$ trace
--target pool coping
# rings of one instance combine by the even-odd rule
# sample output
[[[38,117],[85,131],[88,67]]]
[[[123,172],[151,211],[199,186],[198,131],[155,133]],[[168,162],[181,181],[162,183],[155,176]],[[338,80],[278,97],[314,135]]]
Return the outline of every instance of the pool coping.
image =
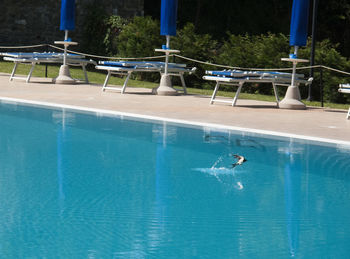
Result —
[[[29,105],[41,106],[55,108],[71,110],[92,113],[99,115],[116,116],[122,116],[146,120],[150,120],[160,122],[164,122],[177,124],[189,126],[193,126],[221,130],[225,130],[241,132],[243,131],[249,133],[261,135],[265,136],[269,136],[293,139],[315,142],[336,145],[350,150],[350,141],[345,141],[333,139],[318,137],[281,132],[268,130],[264,130],[234,126],[220,124],[199,122],[192,121],[179,119],[166,118],[158,116],[146,115],[139,114],[135,113],[124,112],[112,110],[102,109],[80,106],[71,105],[49,102],[38,101],[22,99],[18,98],[6,97],[0,96],[0,101],[4,103],[8,102],[13,103],[19,103]]]

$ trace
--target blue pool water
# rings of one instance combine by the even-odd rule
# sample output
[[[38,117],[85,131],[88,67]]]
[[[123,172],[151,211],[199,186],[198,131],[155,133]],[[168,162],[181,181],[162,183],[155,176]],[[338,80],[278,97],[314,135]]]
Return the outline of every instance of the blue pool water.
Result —
[[[180,126],[169,123],[154,123],[126,118],[105,116],[0,103],[0,258],[293,258],[350,258],[350,149],[328,144],[315,144],[293,139],[270,138],[244,133]],[[231,164],[236,161],[232,154],[244,155],[248,161],[232,169]]]

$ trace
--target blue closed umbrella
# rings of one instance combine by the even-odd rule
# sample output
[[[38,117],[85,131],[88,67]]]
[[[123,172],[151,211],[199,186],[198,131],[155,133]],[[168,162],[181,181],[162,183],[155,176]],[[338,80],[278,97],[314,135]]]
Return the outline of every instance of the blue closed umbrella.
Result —
[[[60,30],[68,31],[66,30],[74,30],[75,28],[75,0],[62,0],[61,5],[61,11]]]
[[[175,36],[176,34],[176,30],[177,12],[178,0],[162,0],[161,3],[161,23],[160,34],[163,35]]]
[[[294,0],[293,3],[290,30],[290,46],[295,46],[295,58],[297,55],[297,51],[299,46],[305,46],[307,41],[308,27],[309,5],[309,0]]]
[[[170,47],[170,36],[175,36],[176,34],[177,9],[178,4],[178,0],[162,0],[161,3],[161,17],[160,34],[166,36],[166,45],[162,48],[169,49]],[[166,76],[168,72],[168,58],[169,54],[170,53],[166,52],[165,73]]]

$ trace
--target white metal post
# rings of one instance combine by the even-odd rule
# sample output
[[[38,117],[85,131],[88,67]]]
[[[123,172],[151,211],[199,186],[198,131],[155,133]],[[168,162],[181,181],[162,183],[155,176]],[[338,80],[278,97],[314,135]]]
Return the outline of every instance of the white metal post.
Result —
[[[295,86],[295,82],[296,70],[297,62],[293,62],[293,68],[292,73],[291,86],[293,87]],[[297,58],[298,48],[298,46],[295,46],[294,51],[295,58]]]
[[[166,52],[165,68],[165,75],[169,74],[168,73],[168,68],[169,56],[169,52]],[[166,48],[169,49],[170,47],[170,36],[168,35],[166,35]]]
[[[67,65],[67,47],[68,47],[65,43],[64,46],[64,54],[63,65]],[[68,30],[65,30],[65,37],[64,41],[67,41],[68,39]]]

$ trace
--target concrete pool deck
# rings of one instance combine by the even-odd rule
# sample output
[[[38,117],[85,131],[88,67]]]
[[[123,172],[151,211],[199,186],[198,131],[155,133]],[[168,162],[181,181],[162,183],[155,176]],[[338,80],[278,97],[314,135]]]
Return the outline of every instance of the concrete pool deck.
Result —
[[[136,114],[164,118],[172,120],[188,121],[203,124],[215,124],[231,128],[233,127],[253,129],[263,133],[278,132],[282,135],[295,135],[332,140],[336,142],[350,142],[350,120],[346,120],[346,110],[340,110],[309,107],[305,110],[295,110],[277,109],[275,103],[239,99],[236,107],[221,103],[209,105],[210,96],[197,95],[161,96],[152,95],[150,89],[134,88],[127,88],[125,95],[114,91],[102,91],[101,85],[88,84],[60,85],[51,83],[51,79],[39,78],[33,78],[31,84],[21,80],[9,81],[9,74],[0,73],[0,99],[19,99],[23,100],[89,108]]]

